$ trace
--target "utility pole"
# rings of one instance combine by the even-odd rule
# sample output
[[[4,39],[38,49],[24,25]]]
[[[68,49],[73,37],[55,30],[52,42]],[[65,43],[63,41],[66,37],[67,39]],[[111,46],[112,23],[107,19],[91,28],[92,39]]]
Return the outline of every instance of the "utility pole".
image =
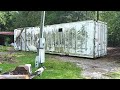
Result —
[[[41,11],[41,18],[40,31],[40,38],[43,38],[43,31],[45,18],[45,11]]]
[[[45,61],[45,39],[43,37],[44,24],[45,18],[45,11],[41,11],[41,20],[40,29],[39,40],[37,50],[38,56],[36,56],[35,63],[35,67],[37,67],[37,68],[41,66],[42,66],[42,65]]]
[[[96,21],[100,20],[99,19],[99,11],[96,11]]]

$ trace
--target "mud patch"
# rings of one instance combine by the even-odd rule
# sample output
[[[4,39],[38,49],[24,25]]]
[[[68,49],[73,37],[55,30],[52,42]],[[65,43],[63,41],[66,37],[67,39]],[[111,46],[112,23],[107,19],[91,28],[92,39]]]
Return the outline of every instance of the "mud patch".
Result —
[[[8,63],[17,63],[15,59],[15,56],[13,55],[0,55],[0,63],[2,64],[7,62]]]
[[[0,52],[0,64],[7,63],[17,63],[17,60],[16,62],[15,57],[14,53],[15,53],[14,47],[7,47],[6,46],[7,50],[6,52]]]

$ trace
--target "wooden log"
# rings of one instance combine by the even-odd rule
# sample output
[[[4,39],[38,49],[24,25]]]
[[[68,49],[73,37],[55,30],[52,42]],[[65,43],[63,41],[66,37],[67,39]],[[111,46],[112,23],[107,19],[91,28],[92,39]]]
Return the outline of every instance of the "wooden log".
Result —
[[[0,79],[29,79],[29,76],[27,75],[0,75]]]

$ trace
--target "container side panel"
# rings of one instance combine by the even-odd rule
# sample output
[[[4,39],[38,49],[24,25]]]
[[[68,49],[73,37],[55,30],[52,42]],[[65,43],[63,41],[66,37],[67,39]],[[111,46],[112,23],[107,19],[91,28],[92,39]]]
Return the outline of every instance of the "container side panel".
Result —
[[[19,35],[21,31],[22,30],[15,29],[14,32],[14,49],[17,50],[21,50],[20,42],[20,38],[17,39],[17,38]]]
[[[89,21],[85,21],[69,23],[60,24],[50,25],[44,27],[43,37],[45,38],[45,52],[48,53],[59,54],[75,56],[93,58],[94,56],[94,49],[95,51],[95,57],[99,57],[107,54],[107,29],[107,25],[102,22],[95,22],[91,20]],[[37,48],[39,44],[39,38],[40,28],[38,27],[28,27],[30,28],[25,28],[21,34],[21,36],[15,43],[16,45],[14,46],[16,50],[31,51],[37,51]],[[14,42],[19,34],[20,34],[21,30],[19,29],[15,29],[14,32]],[[95,35],[95,42],[94,41],[94,33]],[[95,46],[94,47],[94,42],[95,44]]]

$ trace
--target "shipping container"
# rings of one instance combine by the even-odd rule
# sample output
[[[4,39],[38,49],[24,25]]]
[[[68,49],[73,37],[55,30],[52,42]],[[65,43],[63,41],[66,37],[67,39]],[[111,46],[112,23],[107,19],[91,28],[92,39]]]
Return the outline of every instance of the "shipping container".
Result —
[[[107,25],[106,23],[101,21],[87,20],[88,21],[83,21],[67,23],[57,24],[52,25],[48,25],[44,27],[43,36],[45,39],[45,52],[47,53],[65,55],[76,56],[80,57],[95,58],[107,55]],[[14,30],[14,46],[15,50],[32,51],[37,51],[37,44],[38,46],[40,28],[38,27],[26,27],[24,28],[19,28]]]

